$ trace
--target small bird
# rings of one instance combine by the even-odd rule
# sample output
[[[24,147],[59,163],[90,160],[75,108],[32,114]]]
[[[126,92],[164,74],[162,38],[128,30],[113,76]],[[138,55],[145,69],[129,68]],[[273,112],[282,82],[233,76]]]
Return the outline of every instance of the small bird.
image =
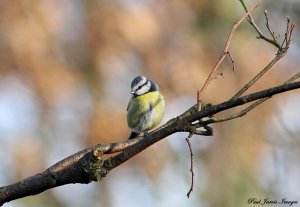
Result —
[[[165,103],[164,98],[160,92],[157,84],[153,81],[149,79],[144,76],[138,76],[133,79],[131,86],[131,92],[132,96],[128,104],[127,111],[127,121],[128,125],[132,130],[131,135],[130,133],[129,139],[133,139],[143,132],[145,136],[146,132],[152,129],[158,125],[161,121],[163,117],[165,110]]]

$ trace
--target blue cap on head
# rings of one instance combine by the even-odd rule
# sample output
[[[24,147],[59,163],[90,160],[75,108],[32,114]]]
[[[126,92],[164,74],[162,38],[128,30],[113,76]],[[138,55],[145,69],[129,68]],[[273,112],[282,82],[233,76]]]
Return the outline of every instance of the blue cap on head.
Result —
[[[133,80],[131,84],[131,88],[132,88],[137,85],[139,84],[142,85],[146,83],[148,79],[144,76],[136,76]]]

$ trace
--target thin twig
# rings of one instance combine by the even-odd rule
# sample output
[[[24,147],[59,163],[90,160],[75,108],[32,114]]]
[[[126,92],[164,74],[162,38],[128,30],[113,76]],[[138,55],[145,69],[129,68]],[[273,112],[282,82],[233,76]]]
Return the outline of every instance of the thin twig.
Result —
[[[290,44],[290,40],[295,26],[294,24],[290,24],[290,20],[291,19],[287,18],[287,26],[285,34],[285,38],[282,44],[283,45],[279,45],[276,38],[274,33],[271,29],[269,25],[269,21],[267,13],[267,10],[265,10],[266,26],[268,29],[270,33],[273,38],[273,40],[271,40],[265,37],[255,23],[250,13],[247,20],[253,27],[257,32],[259,36],[259,38],[263,39],[268,42],[274,45],[278,48],[278,51],[276,55],[272,61],[266,66],[254,77],[237,92],[232,98],[233,99],[239,97],[263,76],[268,71],[273,67],[276,62],[277,62],[286,54]],[[249,11],[248,10],[243,0],[240,0],[240,1],[244,8],[247,13]],[[284,42],[286,42],[286,46],[284,48],[283,46]]]
[[[264,10],[264,13],[266,21],[266,26],[273,39],[273,41],[277,44],[275,45],[279,45],[278,40],[277,42],[277,38],[274,32],[270,27],[269,22],[268,14],[267,10]]]
[[[233,99],[239,97],[255,83],[267,72],[273,67],[275,63],[276,63],[286,54],[287,50],[283,50],[275,56],[273,60],[272,60],[256,75],[246,84],[230,99]]]
[[[291,41],[292,34],[295,28],[295,24],[293,22],[290,27],[289,32],[288,43],[287,41],[288,45],[290,45],[290,41]]]
[[[271,97],[267,97],[256,101],[252,104],[241,111],[224,117],[216,118],[218,117],[213,117],[210,119],[201,123],[203,125],[205,125],[213,123],[217,123],[226,121],[241,117],[245,115],[252,110],[262,103],[270,98]],[[300,72],[297,72],[297,73],[281,85],[285,85],[293,82],[299,78],[300,78]]]
[[[186,139],[187,144],[188,144],[190,155],[190,164],[191,180],[191,185],[189,190],[187,194],[188,199],[189,198],[191,193],[193,190],[194,182],[194,178],[193,163],[193,153],[190,141],[190,137],[191,138],[193,134],[191,132],[188,137]]]
[[[234,64],[235,60],[234,62],[233,57],[231,53],[230,52],[229,50],[227,53],[228,57],[229,55],[230,61],[231,59],[233,73],[235,74],[235,66]]]
[[[254,21],[254,19],[253,19],[251,14],[250,13],[247,17],[247,20],[253,27],[259,35],[260,36],[264,36],[263,34]],[[240,2],[242,5],[246,13],[247,11],[248,13],[248,10],[244,1],[242,0],[240,0]],[[271,39],[270,41],[272,41]]]
[[[271,39],[270,39],[264,35],[260,29],[259,29],[251,15],[252,14],[249,14],[247,19],[248,21],[252,26],[258,34],[258,39],[262,39],[269,43],[273,45],[277,48],[279,49],[282,47],[278,44],[279,43],[275,41]],[[240,0],[240,2],[242,5],[245,11],[248,12],[248,9],[244,1],[245,0]]]
[[[288,45],[288,38],[290,27],[290,21],[289,17],[287,17],[287,21],[286,30],[284,37],[284,39],[281,44],[281,48],[283,48],[284,43],[286,43],[286,48]]]
[[[261,0],[256,0],[255,4],[254,5],[250,10],[246,12],[240,20],[234,24],[226,42],[223,52],[219,59],[212,69],[206,81],[200,90],[199,93],[197,100],[197,103],[199,103],[201,99],[202,95],[210,83],[213,79],[217,72],[220,67],[221,64],[225,58],[229,50],[229,47],[235,32],[235,31],[238,27],[247,17],[259,4]]]
[[[200,92],[198,89],[197,94],[197,110],[200,111],[202,107],[201,101],[199,100],[201,100],[200,97]]]
[[[291,18],[287,17],[287,24],[286,28],[285,37],[284,39],[286,43],[286,47],[288,47],[288,38],[290,27],[290,19]]]

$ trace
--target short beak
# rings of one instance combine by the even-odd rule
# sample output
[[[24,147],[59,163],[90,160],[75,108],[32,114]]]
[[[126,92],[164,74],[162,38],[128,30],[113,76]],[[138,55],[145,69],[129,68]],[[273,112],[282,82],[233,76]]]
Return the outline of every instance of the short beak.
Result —
[[[134,90],[129,93],[133,94],[135,93],[135,92]]]

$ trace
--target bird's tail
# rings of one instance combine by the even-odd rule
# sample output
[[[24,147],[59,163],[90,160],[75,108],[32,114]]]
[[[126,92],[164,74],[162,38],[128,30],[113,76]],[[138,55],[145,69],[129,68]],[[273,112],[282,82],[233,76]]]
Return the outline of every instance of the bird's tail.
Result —
[[[128,139],[132,139],[136,138],[139,134],[140,133],[136,132],[132,131]]]

